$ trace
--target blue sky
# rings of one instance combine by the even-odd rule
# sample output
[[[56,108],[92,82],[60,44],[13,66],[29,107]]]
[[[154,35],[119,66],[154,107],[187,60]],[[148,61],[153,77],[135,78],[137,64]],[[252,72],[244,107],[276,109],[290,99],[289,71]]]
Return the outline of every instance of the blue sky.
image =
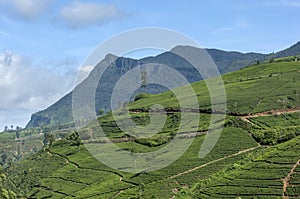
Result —
[[[0,0],[0,91],[2,95],[0,102],[0,127],[11,124],[24,126],[29,119],[31,113],[45,108],[57,100],[67,92],[71,90],[78,68],[90,51],[103,41],[116,34],[130,29],[148,27],[158,27],[176,30],[194,39],[203,47],[246,52],[252,51],[266,53],[275,52],[290,46],[299,40],[300,31],[299,20],[300,0],[214,0],[210,1],[192,0],[187,1],[163,0],[140,1],[136,0],[116,0],[112,1],[80,0]]]

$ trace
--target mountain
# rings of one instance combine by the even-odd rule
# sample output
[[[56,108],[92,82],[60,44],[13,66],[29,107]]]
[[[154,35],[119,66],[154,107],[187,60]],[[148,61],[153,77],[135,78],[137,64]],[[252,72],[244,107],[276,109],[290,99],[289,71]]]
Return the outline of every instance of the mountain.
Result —
[[[143,127],[150,123],[147,108],[159,103],[164,107],[169,108],[164,125],[158,133],[152,136],[135,137],[121,130],[110,113],[99,118],[99,123],[90,123],[78,131],[81,137],[81,143],[76,133],[51,144],[30,157],[8,167],[4,170],[8,180],[5,186],[16,193],[21,198],[117,198],[187,198],[284,198],[297,198],[300,194],[299,174],[300,164],[300,122],[299,118],[300,108],[300,84],[299,73],[300,61],[283,61],[281,62],[266,62],[245,67],[238,71],[222,75],[227,97],[227,114],[221,134],[215,146],[205,157],[199,159],[199,151],[210,134],[209,124],[212,120],[209,112],[210,94],[204,81],[195,82],[191,84],[199,101],[200,116],[199,125],[195,125],[194,120],[198,112],[180,112],[176,97],[171,95],[171,91],[145,96],[129,104],[130,118]],[[191,146],[173,162],[165,167],[149,172],[148,171],[170,157],[162,149],[169,145],[176,152],[171,155],[177,155],[178,149],[182,148],[181,142],[191,141]],[[109,143],[103,141],[103,136],[97,128],[99,124],[116,147],[109,153],[111,162],[107,165],[105,151]],[[144,163],[148,166],[138,173],[125,172],[127,168],[139,168]],[[127,151],[134,160],[129,162],[127,158],[120,158],[117,153]],[[178,131],[182,122],[182,117],[186,118],[184,125],[186,131]],[[179,93],[186,93],[186,86],[175,88]],[[56,137],[65,130],[55,131],[50,134]],[[190,95],[184,95],[181,101],[190,100]],[[147,155],[144,161],[139,160],[138,155]],[[120,167],[111,168],[111,164],[122,163]],[[24,145],[28,145],[28,139],[24,139]],[[118,121],[124,121],[123,115]],[[220,126],[213,125],[213,130]],[[193,108],[198,111],[198,106]],[[173,138],[180,135],[179,139]]]
[[[278,52],[272,55],[270,55],[270,58],[279,58],[284,57],[295,56],[300,55],[300,42],[297,42],[297,43],[286,49]]]
[[[93,81],[95,77],[99,77],[99,74],[101,67],[107,67],[107,63],[109,66],[101,78],[100,82],[97,86],[96,91],[95,111],[103,110],[107,111],[111,110],[110,100],[114,86],[121,76],[128,71],[142,64],[159,64],[166,65],[176,70],[186,78],[191,83],[202,80],[201,75],[184,59],[172,52],[178,48],[184,49],[185,51],[189,51],[191,47],[187,46],[178,46],[167,52],[158,55],[154,57],[147,57],[139,60],[111,55],[106,56],[100,63],[96,65],[87,78],[78,87],[87,89],[89,82]],[[55,103],[46,109],[33,114],[26,128],[50,125],[60,125],[71,124],[73,120],[72,111],[72,92],[70,92]],[[269,55],[257,53],[249,53],[231,52],[215,49],[205,49],[214,61],[216,64],[221,74],[222,74],[238,70],[255,62],[264,60]],[[133,94],[135,95],[140,92],[153,93],[151,94],[158,93],[168,90],[166,88],[155,84],[149,84],[144,89],[140,88]],[[286,50],[279,52],[278,56],[282,56],[286,54],[300,54],[299,43]],[[147,71],[148,74],[160,71],[160,67],[158,66],[152,71]],[[203,50],[200,48],[199,52]],[[113,58],[113,64],[111,62]]]

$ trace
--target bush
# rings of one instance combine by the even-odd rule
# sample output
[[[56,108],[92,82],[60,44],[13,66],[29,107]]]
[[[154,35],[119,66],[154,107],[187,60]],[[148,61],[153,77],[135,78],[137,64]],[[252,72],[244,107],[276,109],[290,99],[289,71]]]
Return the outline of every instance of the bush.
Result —
[[[226,127],[232,127],[241,128],[245,130],[250,130],[251,128],[251,124],[247,123],[249,122],[244,121],[240,118],[235,117],[227,121],[224,125]]]
[[[158,146],[165,144],[169,142],[170,138],[166,136],[154,136],[156,137],[146,138],[139,138],[134,141],[137,143],[151,147]]]
[[[257,141],[262,144],[273,145],[277,144],[290,140],[295,137],[299,135],[300,135],[300,128],[296,126],[294,127],[289,127],[285,128],[279,127],[271,129],[254,131],[252,134]]]

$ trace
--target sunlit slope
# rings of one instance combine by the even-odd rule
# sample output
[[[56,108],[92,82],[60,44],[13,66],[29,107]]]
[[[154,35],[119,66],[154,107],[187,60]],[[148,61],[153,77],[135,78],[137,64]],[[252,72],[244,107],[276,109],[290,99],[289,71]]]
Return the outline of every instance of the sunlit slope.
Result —
[[[258,65],[253,65],[242,69],[222,76],[225,86],[227,98],[227,114],[249,114],[266,111],[273,109],[290,109],[299,106],[300,102],[300,62],[281,62],[279,63],[266,63]],[[151,96],[152,95],[147,95],[142,99],[135,102],[129,107],[132,109],[137,109],[141,108],[146,109],[158,103],[168,108],[178,109],[179,105],[175,95],[170,91],[164,93]],[[199,107],[194,107],[205,111],[210,110],[210,94],[207,88],[205,81],[201,81],[192,84],[199,101]],[[185,93],[185,86],[175,89],[180,93]],[[184,100],[188,101],[191,97],[187,94]]]

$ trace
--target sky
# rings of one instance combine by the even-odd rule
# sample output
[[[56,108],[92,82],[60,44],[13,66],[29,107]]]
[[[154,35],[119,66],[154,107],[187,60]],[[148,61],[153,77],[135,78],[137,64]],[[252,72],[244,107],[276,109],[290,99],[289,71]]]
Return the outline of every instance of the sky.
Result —
[[[74,86],[76,75],[88,54],[100,43],[121,32],[137,28],[150,27],[157,27],[171,29],[182,33],[192,38],[205,48],[215,48],[233,51],[270,53],[279,51],[290,46],[300,40],[300,28],[299,24],[300,14],[300,0],[214,0],[210,1],[194,0],[185,1],[171,0],[153,0],[149,1],[131,0],[14,0],[0,0],[0,131],[7,125],[20,126],[24,127],[29,120],[32,113],[46,108],[71,90]],[[149,54],[141,53],[134,53],[129,55],[136,58]]]

